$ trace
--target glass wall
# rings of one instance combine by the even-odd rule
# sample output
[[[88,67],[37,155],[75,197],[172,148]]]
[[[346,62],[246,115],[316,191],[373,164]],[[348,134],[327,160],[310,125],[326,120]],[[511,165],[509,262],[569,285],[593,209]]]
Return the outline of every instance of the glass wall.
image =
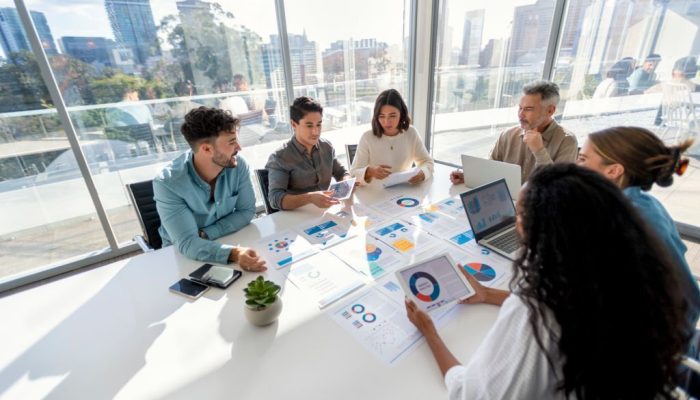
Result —
[[[577,134],[581,145],[589,133],[608,127],[623,125],[641,126],[654,132],[669,144],[691,137],[697,137],[698,127],[696,104],[700,103],[700,80],[697,73],[700,50],[700,4],[696,1],[610,0],[604,1],[577,0],[569,2],[566,17],[563,23],[564,32],[555,64],[554,79],[562,88],[562,101],[560,105],[562,124]],[[694,159],[685,175],[676,179],[670,188],[654,187],[652,193],[664,203],[676,221],[696,226],[700,225],[700,175],[696,164],[700,156],[700,142],[690,150]]]
[[[459,165],[461,153],[484,157],[488,155],[498,134],[506,127],[517,124],[517,107],[522,87],[527,82],[542,78],[548,41],[551,31],[555,0],[463,1],[448,0],[441,2],[438,26],[436,70],[434,76],[435,87],[432,120],[432,146],[434,158]]]
[[[345,153],[344,145],[358,142],[362,132],[369,130],[375,99],[381,91],[391,88],[397,89],[408,103],[408,66],[410,27],[410,0],[388,0],[384,1],[360,0],[356,1],[332,0],[321,2],[310,0],[286,0],[285,5],[293,82],[295,96],[307,95],[319,99],[324,107],[323,124],[324,136],[333,142],[337,154]]]
[[[275,1],[239,2],[204,0],[114,0],[67,2],[60,0],[25,0],[62,98],[52,99],[41,76],[37,60],[12,0],[0,0],[0,149],[0,196],[2,200],[0,239],[0,282],[14,278],[16,273],[37,271],[50,264],[60,265],[110,250],[108,237],[114,236],[121,247],[131,244],[132,236],[142,233],[124,187],[128,183],[152,179],[163,166],[188,148],[178,129],[187,111],[202,104],[229,110],[243,120],[240,136],[244,156],[253,168],[262,168],[271,152],[290,137],[288,86],[293,86],[295,95],[311,95],[325,104],[325,130],[335,132],[331,138],[342,156],[345,143],[357,142],[362,131],[368,129],[374,99],[379,92],[390,87],[408,94],[407,62],[410,31],[409,0],[393,0],[376,4],[339,1],[320,3],[292,0],[281,3],[287,11],[289,59],[292,75],[285,76]],[[110,226],[106,232],[100,222],[66,135],[76,135]],[[63,128],[55,108],[62,99],[76,132]]]
[[[68,161],[72,154],[69,143],[40,74],[38,64],[28,42],[13,3],[7,0],[0,2],[0,36],[2,47],[0,67],[0,205],[0,279],[37,267],[59,263],[108,246],[106,236],[96,216],[95,208],[75,162]],[[54,57],[58,54],[55,42],[47,28],[46,14],[32,11],[32,17],[38,29],[46,52]]]

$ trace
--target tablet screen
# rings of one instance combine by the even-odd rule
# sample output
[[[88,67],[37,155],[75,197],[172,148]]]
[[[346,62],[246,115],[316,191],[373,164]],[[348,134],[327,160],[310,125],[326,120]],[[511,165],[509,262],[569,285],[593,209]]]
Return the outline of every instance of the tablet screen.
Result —
[[[425,311],[429,312],[470,296],[474,293],[472,289],[452,264],[450,259],[446,254],[413,265],[397,272],[405,291],[413,297],[419,307]]]

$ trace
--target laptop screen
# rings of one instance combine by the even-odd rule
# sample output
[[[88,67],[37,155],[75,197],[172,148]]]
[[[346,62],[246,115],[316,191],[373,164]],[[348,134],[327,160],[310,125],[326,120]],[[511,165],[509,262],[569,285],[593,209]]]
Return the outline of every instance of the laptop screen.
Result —
[[[460,195],[466,213],[475,236],[477,240],[510,225],[515,224],[515,209],[508,188],[504,179],[501,179],[466,192]]]

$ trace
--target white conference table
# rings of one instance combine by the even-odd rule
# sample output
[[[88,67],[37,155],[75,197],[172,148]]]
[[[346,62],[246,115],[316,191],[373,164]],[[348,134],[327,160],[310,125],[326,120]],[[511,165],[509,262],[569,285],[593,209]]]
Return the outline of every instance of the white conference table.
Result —
[[[246,273],[226,290],[212,288],[200,299],[192,301],[169,292],[167,287],[194,270],[201,262],[185,259],[173,246],[77,274],[0,298],[0,398],[21,399],[106,399],[110,398],[304,399],[434,399],[447,398],[442,377],[425,342],[393,366],[389,366],[367,350],[289,282],[280,282],[282,275],[271,267],[265,275],[283,285],[283,312],[276,323],[262,328],[251,325],[243,314],[243,288],[258,274]],[[481,342],[497,316],[498,308],[490,305],[459,305],[454,317],[439,331],[458,359],[465,363]],[[375,184],[355,190],[354,201],[367,204],[390,195],[411,194],[431,203],[464,191],[464,186],[454,187],[448,181],[449,166],[436,165],[436,177],[415,187],[400,186],[384,190]],[[292,212],[280,212],[255,220],[242,230],[221,240],[226,243],[251,245],[261,238],[319,216],[323,210],[308,206]]]

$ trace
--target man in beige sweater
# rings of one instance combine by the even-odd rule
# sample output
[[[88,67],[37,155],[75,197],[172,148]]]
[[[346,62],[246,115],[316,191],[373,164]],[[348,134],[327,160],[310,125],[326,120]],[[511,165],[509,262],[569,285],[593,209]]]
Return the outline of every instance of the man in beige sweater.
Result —
[[[521,177],[523,184],[537,167],[558,162],[574,162],[577,154],[578,148],[576,136],[558,124],[553,118],[559,98],[559,88],[555,83],[544,81],[535,81],[523,87],[523,95],[520,100],[518,113],[519,125],[509,128],[501,133],[492,150],[489,158],[494,160],[521,165]],[[464,183],[464,177],[462,171],[454,171],[449,175],[453,184]]]

